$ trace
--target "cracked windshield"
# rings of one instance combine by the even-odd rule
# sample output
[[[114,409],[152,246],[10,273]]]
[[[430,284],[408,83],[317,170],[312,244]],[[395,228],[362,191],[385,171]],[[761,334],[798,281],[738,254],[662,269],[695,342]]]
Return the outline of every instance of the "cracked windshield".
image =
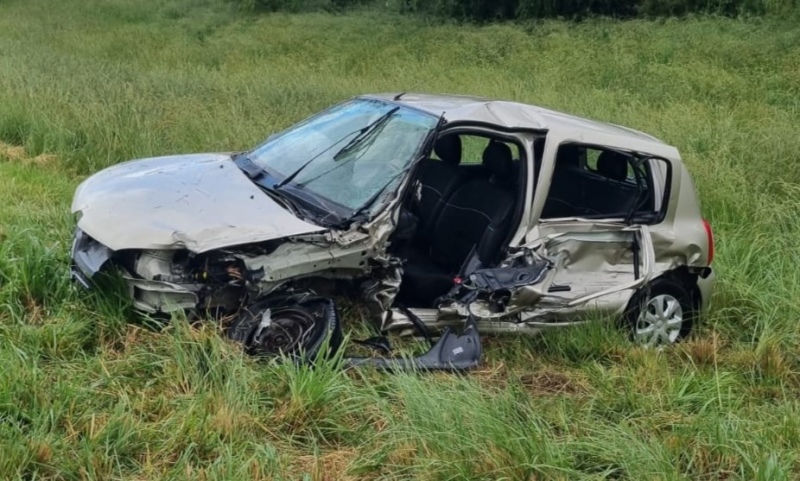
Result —
[[[255,163],[295,187],[302,188],[351,210],[357,210],[390,185],[402,180],[401,174],[417,156],[430,130],[434,128],[437,119],[431,115],[376,100],[355,100],[335,106],[285,131],[256,149],[250,156]]]

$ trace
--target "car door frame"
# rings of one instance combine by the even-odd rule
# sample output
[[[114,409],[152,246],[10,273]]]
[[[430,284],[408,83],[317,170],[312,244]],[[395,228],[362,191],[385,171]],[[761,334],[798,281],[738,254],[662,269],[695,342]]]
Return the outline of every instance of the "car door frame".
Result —
[[[516,228],[512,227],[509,232],[511,236],[506,248],[512,249],[521,245],[524,241],[525,235],[531,228],[530,222],[534,196],[534,168],[534,140],[546,133],[546,130],[514,129],[505,129],[481,123],[467,122],[459,122],[452,124],[448,124],[440,131],[439,136],[451,134],[461,134],[486,135],[511,140],[519,144],[524,155],[524,159],[519,160],[524,163],[525,171],[524,186],[524,193],[521,197],[522,211],[516,219]],[[430,328],[437,330],[461,322],[451,316],[442,316],[440,310],[436,308],[407,308]],[[381,330],[401,330],[406,328],[413,332],[413,323],[409,318],[405,310],[394,307],[386,311],[381,322]]]
[[[477,123],[461,122],[447,125],[442,129],[439,135],[457,134],[495,137],[519,144],[525,158],[519,160],[525,164],[525,178],[520,180],[524,181],[524,194],[519,200],[522,204],[522,212],[516,222],[516,228],[511,229],[512,234],[507,246],[512,248],[521,245],[527,232],[532,228],[530,223],[534,197],[534,163],[533,142],[537,137],[537,132],[526,130],[511,130],[498,128],[488,125]]]
[[[627,226],[620,217],[599,218],[566,217],[542,219],[541,214],[549,194],[558,151],[564,144],[575,144],[589,147],[610,149],[638,153],[668,162],[680,157],[674,147],[648,140],[640,140],[633,136],[619,136],[597,131],[566,131],[549,131],[545,141],[539,175],[528,224],[532,226],[525,236],[526,245],[537,245],[559,236],[591,231],[634,231],[638,240],[642,264],[639,278],[572,300],[561,312],[552,309],[544,314],[551,314],[560,319],[570,318],[586,307],[587,302],[601,300],[594,305],[602,312],[620,313],[635,290],[644,285],[662,272],[664,263],[659,263],[659,253],[652,237],[662,237],[664,229],[664,219],[670,217],[672,207],[664,194],[670,192],[680,181],[679,173],[672,167],[667,175],[661,168],[651,165],[650,174],[655,185],[656,205],[660,210],[663,201],[667,203],[664,216],[654,225],[632,223]],[[626,291],[631,295],[616,296],[616,300],[610,300],[603,307],[602,299]]]

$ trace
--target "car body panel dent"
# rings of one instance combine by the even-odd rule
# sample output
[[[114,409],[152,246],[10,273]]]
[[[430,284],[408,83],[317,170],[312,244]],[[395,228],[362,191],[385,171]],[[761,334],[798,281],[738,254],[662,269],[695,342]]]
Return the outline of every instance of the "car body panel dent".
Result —
[[[458,324],[470,315],[474,315],[482,332],[538,332],[541,328],[565,323],[570,325],[602,315],[620,311],[636,290],[651,280],[656,272],[652,240],[647,226],[607,225],[599,224],[583,232],[569,232],[555,233],[530,243],[516,250],[503,264],[532,265],[546,258],[551,265],[544,274],[529,284],[521,285],[508,289],[508,299],[500,303],[492,299],[494,293],[487,298],[478,299],[467,305],[456,299],[446,299],[434,309],[412,311],[429,327],[436,330]],[[405,331],[411,327],[410,320],[403,312],[393,310],[384,320],[382,327],[387,330]],[[633,255],[634,242],[638,247],[638,255]],[[524,263],[517,262],[524,257]]]

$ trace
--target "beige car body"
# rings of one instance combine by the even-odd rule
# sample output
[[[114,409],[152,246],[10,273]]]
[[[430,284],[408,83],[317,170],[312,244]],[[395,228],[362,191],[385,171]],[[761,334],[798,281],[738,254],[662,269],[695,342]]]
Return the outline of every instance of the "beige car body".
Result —
[[[554,263],[543,282],[515,289],[507,306],[499,313],[484,301],[471,306],[482,332],[538,332],[544,328],[564,326],[600,317],[619,317],[634,293],[654,279],[680,271],[692,279],[698,309],[706,310],[713,290],[714,274],[709,265],[712,241],[703,220],[694,186],[677,149],[641,132],[519,103],[458,96],[389,94],[363,96],[422,110],[447,121],[440,133],[483,133],[512,139],[524,147],[526,172],[523,212],[508,245],[509,257],[525,255],[549,259]],[[392,307],[402,274],[402,263],[391,254],[390,238],[397,225],[403,191],[414,181],[409,174],[392,198],[370,221],[339,231],[288,218],[285,209],[271,199],[254,199],[260,192],[228,164],[227,154],[152,159],[116,166],[87,179],[76,192],[72,210],[79,216],[78,233],[73,250],[74,274],[85,281],[117,252],[138,252],[135,268],[122,269],[137,308],[150,313],[205,307],[228,299],[208,300],[201,306],[196,283],[169,280],[171,256],[180,249],[195,255],[222,249],[250,272],[264,272],[263,278],[248,280],[246,290],[252,300],[286,287],[318,279],[359,281],[364,299],[384,330],[401,329],[410,325],[406,315]],[[651,156],[656,188],[667,191],[665,212],[661,221],[649,225],[625,224],[624,219],[540,218],[549,188],[558,146],[567,143],[601,146]],[[434,309],[410,309],[424,322],[435,329],[461,321],[467,315],[464,306],[446,302]],[[166,187],[182,183],[162,196],[145,189],[137,202],[131,185],[145,172]],[[207,174],[212,168],[229,177],[235,191],[210,194]],[[538,181],[534,186],[533,141],[546,137]],[[237,246],[278,241],[282,243],[267,254],[236,250]],[[203,212],[202,216],[186,217],[177,206],[184,202]],[[230,195],[242,196],[232,217]],[[552,285],[570,285],[569,292],[551,292]],[[633,257],[630,246],[634,240],[641,250]],[[283,216],[271,224],[269,215]],[[135,219],[121,224],[116,219]],[[161,207],[171,215],[158,214]],[[198,174],[197,165],[206,166]]]

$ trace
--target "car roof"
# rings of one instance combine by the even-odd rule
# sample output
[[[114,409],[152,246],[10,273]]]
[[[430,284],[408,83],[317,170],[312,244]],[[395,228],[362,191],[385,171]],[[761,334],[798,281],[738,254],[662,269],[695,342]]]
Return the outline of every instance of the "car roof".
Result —
[[[559,131],[580,132],[593,131],[598,133],[649,144],[657,150],[661,150],[667,147],[663,141],[649,134],[625,127],[609,123],[592,120],[537,106],[517,102],[469,96],[410,93],[397,93],[370,94],[359,97],[370,98],[394,102],[410,106],[438,116],[442,115],[450,123],[470,122],[486,124],[504,129],[539,131]]]

